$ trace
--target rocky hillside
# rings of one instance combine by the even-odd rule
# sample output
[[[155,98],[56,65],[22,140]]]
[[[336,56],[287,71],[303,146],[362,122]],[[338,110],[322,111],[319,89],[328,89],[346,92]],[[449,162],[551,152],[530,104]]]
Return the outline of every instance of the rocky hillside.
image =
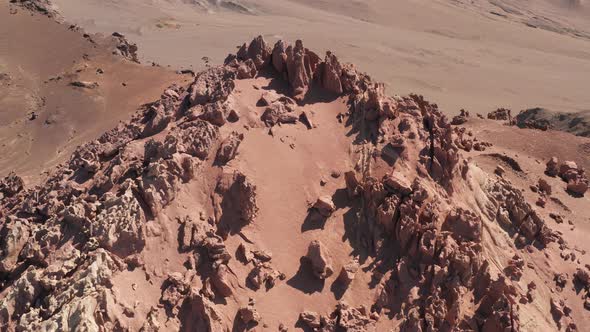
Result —
[[[558,130],[572,133],[572,134],[580,136],[590,137],[590,111],[584,111],[576,113],[571,113],[557,112],[542,108],[530,108],[532,109],[523,110],[515,117],[516,125],[522,128],[530,128],[544,130]]]
[[[472,154],[495,148],[463,127],[466,112],[450,123],[437,106],[418,95],[388,96],[381,85],[329,52],[321,57],[298,41],[293,46],[280,40],[272,47],[260,36],[227,57],[224,64],[198,73],[190,85],[170,85],[157,101],[147,104],[132,118],[77,149],[67,162],[53,170],[43,185],[26,189],[18,175],[12,174],[0,183],[3,198],[0,204],[0,325],[3,330],[182,331],[306,330],[311,331],[423,331],[480,330],[484,331],[581,330],[590,323],[590,261],[567,228],[588,221],[588,179],[583,168],[570,160],[542,160],[546,173],[538,172],[533,184],[511,174],[520,171],[518,161],[497,157],[505,165],[486,172],[484,156]]]

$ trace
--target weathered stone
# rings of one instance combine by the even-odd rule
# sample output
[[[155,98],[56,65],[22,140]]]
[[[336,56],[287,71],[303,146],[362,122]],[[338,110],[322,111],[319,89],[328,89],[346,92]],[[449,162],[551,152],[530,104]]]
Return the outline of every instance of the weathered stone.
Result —
[[[547,163],[545,173],[550,176],[554,177],[558,175],[559,173],[559,161],[556,157],[552,157]]]
[[[320,279],[325,279],[329,277],[333,274],[333,270],[330,259],[325,251],[324,246],[320,241],[315,240],[310,243],[308,248],[308,252],[306,256],[311,263],[312,268],[315,276]]]
[[[343,90],[340,78],[342,74],[342,69],[338,60],[337,57],[330,52],[327,52],[324,63],[324,70],[322,74],[322,84],[325,89],[331,92],[338,94],[342,94]]]
[[[244,138],[244,135],[234,131],[222,142],[220,147],[217,153],[216,159],[216,163],[220,165],[224,165],[233,159],[234,159],[237,154],[238,148]]]
[[[353,261],[343,266],[341,271],[338,277],[338,281],[345,287],[347,287],[352,283],[359,268],[359,263],[357,260],[353,260]]]
[[[329,217],[335,210],[336,208],[333,202],[332,201],[331,197],[327,196],[322,196],[317,199],[313,206],[321,215],[325,217]]]

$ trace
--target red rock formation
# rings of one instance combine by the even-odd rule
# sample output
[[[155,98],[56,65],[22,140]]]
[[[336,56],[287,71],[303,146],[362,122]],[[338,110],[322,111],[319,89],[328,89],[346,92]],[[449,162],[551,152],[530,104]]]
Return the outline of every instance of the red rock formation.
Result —
[[[202,105],[219,101],[221,102],[225,101],[234,88],[234,84],[232,78],[235,76],[234,72],[224,67],[217,67],[200,73],[196,76],[188,91],[190,104],[191,106]]]
[[[308,251],[306,257],[310,262],[315,276],[320,279],[325,279],[333,274],[333,269],[329,258],[325,250],[325,246],[318,240],[314,240],[309,244]]]
[[[238,147],[244,138],[244,135],[236,132],[232,132],[221,144],[216,157],[216,162],[221,165],[225,165],[226,164],[233,159],[234,159],[237,154]]]
[[[327,52],[326,55],[323,66],[323,73],[321,74],[322,80],[322,86],[329,91],[333,92],[337,94],[342,94],[344,90],[343,89],[341,81],[342,72],[342,68],[337,58],[331,52]]]
[[[467,122],[470,116],[469,112],[462,109],[460,110],[460,114],[454,117],[453,118],[451,122],[452,125],[461,125]]]
[[[13,196],[23,190],[24,186],[24,182],[16,173],[12,172],[9,175],[0,181],[0,193],[5,197],[9,197]]]
[[[334,204],[329,196],[323,196],[318,198],[318,200],[314,203],[313,208],[317,210],[321,215],[325,217],[329,217],[335,210],[336,209]]]
[[[508,121],[511,125],[512,121],[511,110],[503,108],[498,108],[498,109],[494,111],[487,114],[487,119],[498,120]]]
[[[287,277],[275,267],[286,262],[274,262],[271,254],[258,248],[247,232],[255,226],[264,196],[258,197],[258,189],[248,171],[239,167],[242,159],[232,162],[243,138],[243,127],[230,127],[234,79],[247,79],[272,65],[279,77],[285,77],[298,101],[302,101],[315,84],[348,99],[349,111],[339,113],[354,138],[354,169],[332,179],[346,183],[347,243],[361,257],[369,257],[366,262],[345,263],[337,277],[332,267],[349,261],[336,261],[336,252],[318,240],[310,242],[306,255],[317,282],[337,280],[349,292],[373,276],[374,302],[371,309],[357,304],[354,294],[348,298],[354,305],[339,303],[332,314],[302,312],[300,322],[317,331],[365,331],[375,329],[380,319],[399,319],[399,330],[453,330],[518,331],[520,303],[531,302],[537,286],[524,274],[529,251],[560,245],[566,260],[577,260],[559,233],[550,230],[539,212],[527,202],[525,194],[506,178],[489,176],[465,159],[459,151],[486,145],[460,129],[452,127],[437,106],[416,95],[392,98],[385,95],[384,87],[328,54],[323,62],[299,42],[289,48],[279,41],[272,52],[261,36],[228,59],[226,66],[212,68],[197,75],[190,87],[167,89],[158,101],[97,140],[76,149],[70,160],[52,173],[43,185],[26,191],[16,175],[0,183],[4,197],[0,203],[3,222],[0,227],[0,328],[10,330],[45,330],[56,327],[73,330],[72,322],[107,330],[125,329],[129,316],[139,314],[117,299],[112,287],[114,276],[138,272],[161,291],[159,305],[140,318],[144,331],[157,330],[162,322],[182,323],[183,330],[228,331],[235,318],[247,325],[263,322],[258,308],[243,299],[258,290],[275,291]],[[244,115],[250,129],[297,121],[295,102],[278,94],[263,97],[266,109],[261,118]],[[184,273],[158,273],[150,271],[143,262],[161,248],[170,249],[170,239],[178,242],[178,261],[187,263]],[[579,184],[587,183],[584,172],[575,164],[554,162],[547,170],[563,178],[575,193]],[[575,327],[569,307],[556,298],[550,305],[560,325],[571,330]],[[312,206],[321,216],[334,218],[335,205],[330,196],[322,197]],[[179,199],[181,192],[198,188],[199,202]],[[489,266],[490,252],[496,250],[506,257],[494,257],[497,262],[506,262],[504,269]],[[588,272],[579,268],[574,279],[588,290]],[[180,214],[179,230],[166,227]],[[234,253],[227,248],[237,248],[241,266],[232,261]],[[539,188],[547,196],[553,190],[541,182]],[[321,189],[337,188],[331,181]],[[518,291],[528,284],[525,296]],[[510,255],[500,249],[510,247]]]

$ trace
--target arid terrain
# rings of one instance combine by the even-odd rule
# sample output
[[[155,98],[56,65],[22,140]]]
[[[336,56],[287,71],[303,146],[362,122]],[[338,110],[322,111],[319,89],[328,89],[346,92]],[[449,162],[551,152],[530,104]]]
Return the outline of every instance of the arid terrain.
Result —
[[[583,1],[349,1],[170,1],[17,0],[0,4],[0,153],[0,331],[585,331],[590,324],[590,198],[588,173],[590,166],[589,110],[590,32],[588,4]]]
[[[198,70],[205,68],[204,56],[212,64],[219,64],[239,42],[260,34],[272,44],[278,40],[304,40],[307,47],[322,53],[329,50],[340,56],[343,61],[353,63],[399,94],[420,93],[434,100],[446,114],[456,114],[463,108],[473,112],[486,113],[497,107],[506,107],[515,110],[537,107],[569,112],[590,111],[590,96],[586,88],[590,83],[590,4],[579,0],[533,0],[521,1],[499,0],[358,0],[352,1],[330,0],[100,0],[53,0],[66,19],[92,32],[110,33],[118,30],[140,45],[142,61]]]

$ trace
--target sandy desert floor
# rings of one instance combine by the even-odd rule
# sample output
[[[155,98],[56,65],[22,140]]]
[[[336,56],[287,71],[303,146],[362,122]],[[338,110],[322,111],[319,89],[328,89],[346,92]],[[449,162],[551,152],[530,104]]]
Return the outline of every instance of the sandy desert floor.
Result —
[[[135,112],[140,105],[157,99],[164,88],[175,82],[182,82],[188,78],[163,68],[145,69],[139,65],[111,55],[111,51],[114,47],[111,40],[97,36],[85,38],[80,32],[69,29],[69,25],[59,24],[40,15],[31,15],[28,11],[20,10],[11,15],[8,4],[4,1],[0,6],[0,75],[0,144],[0,173],[5,175],[14,169],[32,184],[44,177],[43,172],[68,158],[75,147],[98,136]],[[71,86],[76,81],[96,83],[98,87],[90,89]]]
[[[486,113],[495,107],[507,107],[518,111],[525,108],[538,107],[569,112],[590,110],[590,96],[586,88],[590,83],[590,3],[572,0],[535,0],[520,2],[502,0],[488,1],[415,0],[403,1],[378,0],[356,1],[322,0],[247,0],[239,1],[125,0],[110,1],[94,0],[54,0],[66,20],[80,25],[89,31],[110,34],[113,30],[123,33],[140,46],[142,59],[176,67],[204,68],[204,56],[212,63],[220,63],[238,42],[260,34],[270,41],[303,39],[306,46],[321,53],[330,50],[387,84],[399,94],[414,92],[430,96],[447,114],[456,114],[462,107],[473,112]]]

